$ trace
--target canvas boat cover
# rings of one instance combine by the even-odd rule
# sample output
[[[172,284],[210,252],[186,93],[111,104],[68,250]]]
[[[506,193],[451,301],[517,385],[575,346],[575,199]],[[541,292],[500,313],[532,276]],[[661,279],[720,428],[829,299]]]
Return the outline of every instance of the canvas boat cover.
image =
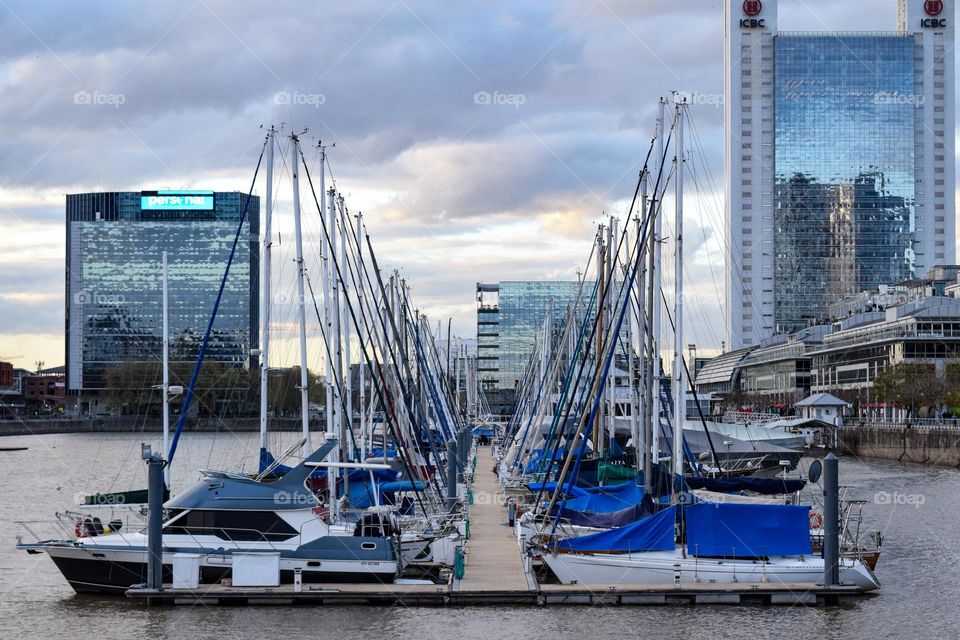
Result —
[[[709,491],[728,493],[743,491],[749,491],[765,495],[771,495],[791,493],[802,490],[806,485],[806,481],[793,479],[774,478],[738,477],[736,478],[686,478],[685,482],[690,489],[705,489]]]
[[[636,521],[627,525],[595,533],[559,541],[556,547],[558,551],[575,552],[595,552],[622,553],[652,551],[669,551],[675,548],[674,537],[676,513],[676,506],[670,506],[655,514]]]
[[[685,508],[687,553],[691,555],[705,557],[759,557],[812,555],[809,522],[809,506],[717,503],[701,503]]]

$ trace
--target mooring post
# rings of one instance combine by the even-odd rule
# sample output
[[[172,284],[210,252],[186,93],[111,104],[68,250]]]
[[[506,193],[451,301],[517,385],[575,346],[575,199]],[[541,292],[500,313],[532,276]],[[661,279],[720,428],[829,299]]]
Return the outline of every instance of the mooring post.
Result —
[[[470,449],[469,442],[469,433],[466,429],[462,429],[458,434],[457,449],[459,455],[458,482],[464,482],[464,474]]]
[[[824,586],[830,586],[839,585],[839,483],[838,458],[832,451],[824,460],[824,496],[823,541],[824,563]]]
[[[457,459],[458,454],[457,441],[456,437],[451,437],[447,444],[447,455],[446,460],[447,470],[446,475],[447,487],[447,506],[449,510],[453,510],[457,497],[458,460]]]
[[[162,525],[163,519],[164,469],[165,463],[160,453],[152,453],[149,446],[142,446],[142,457],[146,460],[148,467],[148,536],[147,549],[148,553],[147,574],[147,587],[153,590],[161,591],[163,587],[162,556]]]

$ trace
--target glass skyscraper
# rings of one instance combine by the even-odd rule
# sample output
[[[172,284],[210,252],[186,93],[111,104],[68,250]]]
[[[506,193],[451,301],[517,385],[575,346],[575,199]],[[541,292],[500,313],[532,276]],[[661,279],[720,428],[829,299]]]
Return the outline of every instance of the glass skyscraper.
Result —
[[[551,330],[555,336],[561,329],[571,305],[576,302],[580,288],[580,282],[564,281],[505,281],[498,284],[477,284],[477,365],[481,386],[494,413],[503,415],[512,412],[516,386],[522,381],[548,312],[551,317]],[[583,294],[578,312],[580,316],[590,299],[589,287]]]
[[[160,362],[162,355],[162,252],[167,251],[169,268],[169,328],[171,361],[194,361],[205,331],[239,222],[246,218],[207,351],[208,359],[242,367],[250,361],[250,350],[258,345],[258,270],[259,198],[252,196],[245,214],[246,194],[237,192],[187,191],[146,191],[72,194],[66,196],[67,269],[66,274],[66,351],[67,391],[73,395],[104,389],[109,368],[132,362]]]
[[[774,38],[774,235],[774,328],[777,333],[796,331],[822,318],[828,304],[842,297],[914,277],[915,184],[914,147],[914,39],[908,35],[781,34]]]
[[[773,335],[791,332],[827,318],[829,304],[839,298],[922,275],[935,265],[955,263],[954,60],[953,1],[899,0],[897,30],[883,33],[846,32],[804,33],[778,31],[776,0],[729,0],[725,5],[725,188],[727,236],[727,329],[731,348],[754,345]]]

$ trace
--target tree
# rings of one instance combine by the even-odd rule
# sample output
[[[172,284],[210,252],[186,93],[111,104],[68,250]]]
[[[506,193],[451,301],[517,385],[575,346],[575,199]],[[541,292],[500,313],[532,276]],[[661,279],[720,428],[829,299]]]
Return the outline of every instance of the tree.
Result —
[[[924,406],[933,407],[942,405],[948,397],[949,385],[947,376],[938,376],[934,363],[914,363],[902,362],[887,367],[875,377],[873,388],[875,397],[881,401],[910,410],[911,415],[915,415],[917,409]]]
[[[244,413],[256,404],[258,388],[249,370],[214,361],[204,361],[194,391],[191,412],[195,409],[198,415],[217,416],[222,417]],[[130,361],[108,369],[106,376],[106,386],[101,395],[101,401],[125,414],[142,415],[159,415],[162,410],[162,365],[157,362]],[[178,361],[170,364],[169,377],[171,386],[189,386],[195,363]],[[183,396],[171,398],[171,409],[177,412],[183,401]]]

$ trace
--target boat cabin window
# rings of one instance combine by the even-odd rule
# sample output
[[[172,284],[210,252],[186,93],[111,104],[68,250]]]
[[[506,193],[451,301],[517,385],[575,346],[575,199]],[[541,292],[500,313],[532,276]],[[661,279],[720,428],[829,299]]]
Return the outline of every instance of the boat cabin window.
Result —
[[[269,541],[273,542],[287,540],[297,535],[297,531],[273,511],[193,510],[188,510],[169,522],[165,529],[166,533],[186,535],[212,535],[224,540],[241,541]]]

